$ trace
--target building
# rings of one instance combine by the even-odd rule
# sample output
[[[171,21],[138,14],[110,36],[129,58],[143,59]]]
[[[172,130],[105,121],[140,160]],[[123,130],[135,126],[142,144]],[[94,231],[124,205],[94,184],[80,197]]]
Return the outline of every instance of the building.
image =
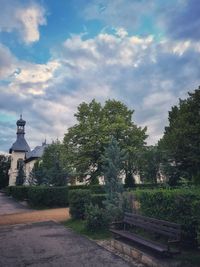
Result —
[[[16,140],[11,147],[9,151],[11,155],[11,163],[9,171],[9,186],[15,185],[16,181],[16,177],[17,177],[20,164],[24,164],[24,169],[27,180],[34,165],[37,159],[39,159],[43,154],[45,147],[47,147],[46,141],[40,146],[36,146],[31,152],[31,150],[25,138],[25,128],[26,122],[27,121],[23,120],[22,115],[21,115],[19,120],[16,122],[17,128],[17,138]]]

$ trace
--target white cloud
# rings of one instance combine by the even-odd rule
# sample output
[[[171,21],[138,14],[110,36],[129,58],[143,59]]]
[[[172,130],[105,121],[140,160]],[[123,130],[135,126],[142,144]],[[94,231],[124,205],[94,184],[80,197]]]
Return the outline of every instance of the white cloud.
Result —
[[[168,111],[172,106],[178,102],[178,98],[184,96],[186,91],[195,89],[199,83],[199,71],[200,65],[198,49],[193,49],[193,43],[178,52],[173,51],[177,44],[168,40],[164,42],[156,42],[151,36],[144,38],[132,36],[101,33],[94,38],[86,39],[81,36],[74,35],[67,39],[62,45],[52,52],[52,60],[44,64],[36,64],[15,59],[16,74],[10,78],[10,85],[0,85],[1,96],[0,101],[1,110],[19,113],[23,112],[24,117],[27,121],[27,133],[26,137],[32,147],[41,142],[46,136],[48,140],[62,138],[68,127],[75,123],[74,114],[79,104],[84,101],[88,102],[95,98],[103,103],[108,98],[121,100],[132,109],[135,109],[134,120],[137,124],[148,127],[149,143],[155,143],[162,135],[164,127],[167,123]],[[7,73],[13,73],[12,64],[8,64]],[[13,129],[13,139],[15,134]],[[1,136],[6,135],[2,132]]]
[[[27,1],[25,5],[19,0],[7,0],[1,5],[0,14],[0,31],[5,32],[17,32],[23,42],[27,44],[30,44],[39,40],[40,36],[39,27],[46,24],[46,20],[45,16],[46,14],[45,9],[41,6],[31,1]]]

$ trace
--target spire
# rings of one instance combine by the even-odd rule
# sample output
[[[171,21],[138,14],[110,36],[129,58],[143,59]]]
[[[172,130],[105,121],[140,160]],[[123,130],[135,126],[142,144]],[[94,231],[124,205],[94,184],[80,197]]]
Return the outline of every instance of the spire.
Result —
[[[12,153],[12,151],[16,151],[29,152],[30,150],[30,148],[26,141],[24,137],[25,133],[25,127],[26,121],[22,119],[22,114],[20,114],[20,119],[16,121],[17,129],[17,139],[10,149],[10,153]]]

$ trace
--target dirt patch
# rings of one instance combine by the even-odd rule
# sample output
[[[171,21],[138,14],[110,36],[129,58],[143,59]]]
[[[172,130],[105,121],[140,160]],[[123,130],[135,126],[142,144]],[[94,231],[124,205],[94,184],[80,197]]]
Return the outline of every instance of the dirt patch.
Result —
[[[19,213],[2,215],[0,217],[0,225],[9,225],[26,223],[35,222],[39,222],[53,220],[59,222],[64,221],[70,218],[69,211],[69,209],[67,208],[60,208],[56,209],[52,209],[36,211],[27,212],[23,213]]]

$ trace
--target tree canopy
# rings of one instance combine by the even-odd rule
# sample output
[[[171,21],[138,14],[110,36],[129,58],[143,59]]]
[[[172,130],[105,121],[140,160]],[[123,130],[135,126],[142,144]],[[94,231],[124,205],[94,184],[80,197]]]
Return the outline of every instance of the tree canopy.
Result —
[[[165,127],[164,137],[159,141],[159,147],[167,156],[168,162],[170,162],[170,166],[174,168],[179,175],[179,176],[186,177],[190,179],[193,177],[200,176],[200,87],[191,93],[188,93],[189,97],[184,100],[179,99],[179,103],[177,106],[173,106],[169,114],[169,126]]]
[[[114,137],[117,141],[121,149],[125,149],[128,155],[127,161],[124,167],[126,174],[135,172],[136,168],[134,160],[136,152],[142,147],[144,146],[146,137],[146,128],[137,127],[132,120],[133,110],[128,109],[128,107],[119,101],[111,100],[106,101],[104,106],[94,100],[93,100],[88,104],[84,102],[79,105],[77,113],[75,115],[77,122],[73,127],[69,128],[64,138],[64,148],[65,160],[71,167],[71,169],[76,171],[76,174],[80,179],[87,176],[90,177],[91,181],[102,174],[102,161],[101,157],[104,153],[105,148],[108,144],[111,138]]]
[[[0,188],[3,188],[7,186],[9,182],[8,169],[9,171],[10,165],[10,157],[7,156],[2,154],[1,156],[0,154]]]

